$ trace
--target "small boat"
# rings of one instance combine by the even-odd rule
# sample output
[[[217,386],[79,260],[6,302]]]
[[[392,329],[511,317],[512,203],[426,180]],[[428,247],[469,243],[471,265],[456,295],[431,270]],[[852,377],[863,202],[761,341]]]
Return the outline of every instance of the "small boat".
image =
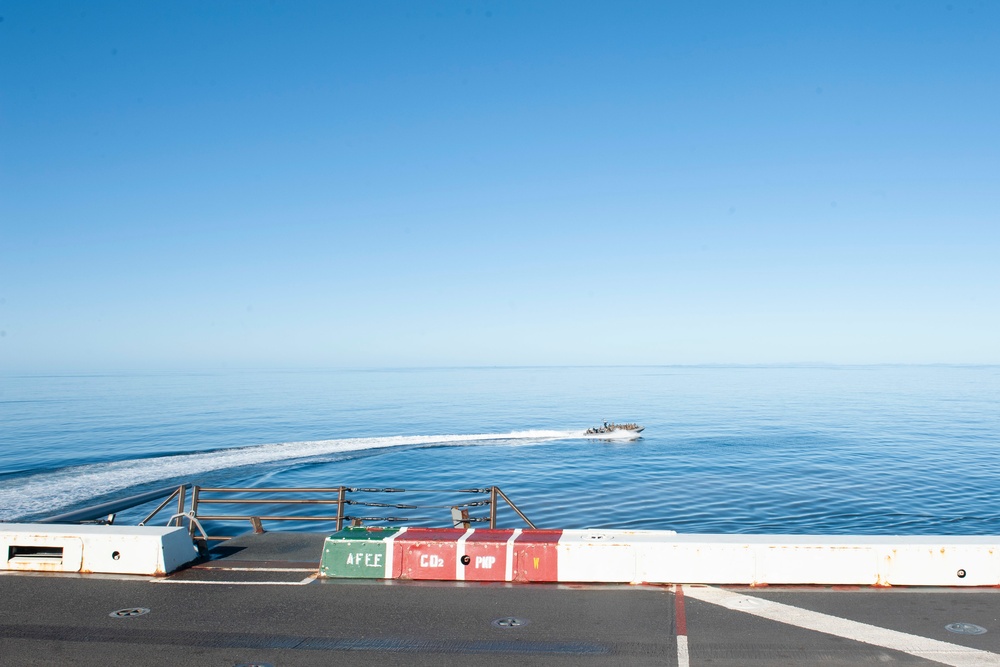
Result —
[[[602,426],[587,429],[584,433],[584,437],[615,439],[631,439],[638,438],[645,428],[635,423],[620,424],[604,421]]]

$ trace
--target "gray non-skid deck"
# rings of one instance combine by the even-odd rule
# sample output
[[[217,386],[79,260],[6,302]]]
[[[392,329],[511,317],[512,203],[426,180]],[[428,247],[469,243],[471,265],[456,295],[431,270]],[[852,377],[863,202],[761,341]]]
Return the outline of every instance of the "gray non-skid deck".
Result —
[[[342,664],[455,665],[535,664],[723,665],[1000,664],[1000,591],[992,589],[723,588],[735,602],[723,604],[696,599],[699,591],[690,587],[680,594],[671,586],[494,584],[326,580],[315,578],[323,535],[270,533],[242,537],[217,547],[218,558],[158,580],[137,577],[7,574],[0,577],[0,665],[212,665],[269,664],[275,667]],[[810,617],[858,622],[848,627],[894,630],[889,641],[874,644],[809,628],[807,623],[765,618],[750,612],[769,604]],[[980,635],[954,634],[945,627],[955,623],[975,624],[988,630]],[[928,658],[922,639],[937,640],[939,652]],[[123,609],[150,610],[142,615],[114,617],[110,614]],[[498,622],[512,617],[522,624],[512,627]]]

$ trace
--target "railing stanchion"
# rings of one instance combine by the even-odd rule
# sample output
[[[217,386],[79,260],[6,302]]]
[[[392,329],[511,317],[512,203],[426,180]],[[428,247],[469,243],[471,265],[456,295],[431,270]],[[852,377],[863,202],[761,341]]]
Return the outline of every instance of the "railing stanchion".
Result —
[[[198,505],[200,486],[194,485],[192,489],[191,512],[191,516],[198,517]],[[192,537],[194,537],[194,527],[192,522],[189,526],[189,530]]]
[[[340,486],[338,490],[338,504],[337,508],[336,531],[340,531],[342,529],[344,516],[344,508],[346,492],[346,488],[344,486]]]
[[[147,523],[178,495],[180,498],[181,510],[183,510],[184,496],[187,484],[183,484],[173,490],[168,497],[164,500],[148,515],[136,525],[143,526],[149,524]],[[169,526],[174,521],[174,517],[170,517],[165,525]],[[177,525],[180,525],[179,519]],[[128,509],[127,505],[124,509]]]
[[[177,514],[180,515],[184,514],[186,502],[186,485],[181,485],[178,490],[178,507]],[[179,515],[176,520],[176,525],[181,527],[182,521]]]
[[[495,485],[490,487],[490,529],[496,529],[497,500],[497,495],[498,489]]]

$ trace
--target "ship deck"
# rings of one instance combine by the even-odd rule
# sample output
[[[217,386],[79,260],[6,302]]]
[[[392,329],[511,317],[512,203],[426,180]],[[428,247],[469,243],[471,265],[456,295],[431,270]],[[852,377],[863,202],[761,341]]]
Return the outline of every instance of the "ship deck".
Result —
[[[213,558],[165,577],[0,573],[0,654],[3,664],[20,665],[241,665],[302,666],[340,664],[423,665],[494,665],[500,662],[535,665],[621,664],[626,665],[848,665],[871,664],[926,665],[1000,665],[1000,591],[990,588],[739,587],[530,584],[321,579],[317,575],[324,534],[270,532],[242,536],[214,548]]]

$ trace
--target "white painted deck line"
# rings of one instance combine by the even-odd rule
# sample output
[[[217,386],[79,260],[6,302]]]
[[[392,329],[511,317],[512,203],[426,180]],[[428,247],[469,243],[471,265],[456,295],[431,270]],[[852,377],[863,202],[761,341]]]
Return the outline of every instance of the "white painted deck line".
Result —
[[[955,667],[980,667],[1000,665],[1000,654],[949,643],[867,624],[713,587],[684,585],[684,596],[781,623],[905,653]]]
[[[195,570],[202,571],[222,571],[235,572],[239,571],[252,572],[315,572],[318,568],[273,568],[231,567],[196,567]]]
[[[689,651],[688,646],[688,639],[686,635],[676,635],[677,649],[678,667],[690,667]]]
[[[675,638],[677,646],[677,651],[678,667],[690,667],[690,659],[687,632],[686,611],[683,592],[683,586],[679,585],[673,586],[675,607],[674,610],[674,620]]]
[[[234,581],[208,581],[186,580],[156,579],[152,579],[150,583],[165,584],[212,585],[227,585],[250,586],[303,586],[311,583],[317,578],[318,574],[313,574],[300,581],[292,582],[256,582]]]

